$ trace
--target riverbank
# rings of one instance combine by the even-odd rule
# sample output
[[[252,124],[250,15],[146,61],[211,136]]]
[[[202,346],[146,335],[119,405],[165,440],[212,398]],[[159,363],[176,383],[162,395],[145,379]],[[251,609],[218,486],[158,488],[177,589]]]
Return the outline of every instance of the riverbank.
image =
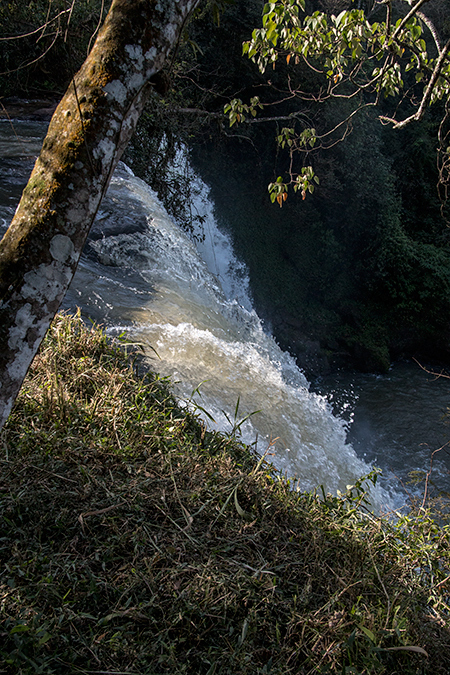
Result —
[[[215,673],[412,673],[447,673],[450,656],[447,593],[450,558],[448,529],[438,528],[425,510],[410,514],[394,525],[365,511],[363,486],[358,484],[341,499],[301,493],[235,437],[209,432],[195,414],[180,408],[170,392],[169,382],[155,375],[137,378],[122,350],[110,344],[101,330],[86,330],[80,318],[58,317],[37,358],[2,437],[0,507],[3,517],[0,528],[2,571],[0,590],[2,604],[0,670],[6,673]]]

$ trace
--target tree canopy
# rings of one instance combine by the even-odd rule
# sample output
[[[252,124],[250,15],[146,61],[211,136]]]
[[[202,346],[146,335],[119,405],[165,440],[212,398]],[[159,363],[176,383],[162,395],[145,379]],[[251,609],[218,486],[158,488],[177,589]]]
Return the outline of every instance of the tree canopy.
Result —
[[[306,126],[299,133],[294,126],[283,126],[277,138],[278,144],[289,149],[291,159],[299,153],[306,157],[315,146],[334,142],[337,134],[345,135],[350,121],[361,109],[378,106],[382,98],[394,97],[395,105],[391,114],[379,113],[380,121],[399,129],[414,121],[422,119],[429,106],[438,101],[445,101],[445,113],[439,131],[442,177],[445,182],[450,147],[446,128],[450,87],[450,37],[448,26],[443,22],[438,26],[426,12],[427,4],[437,9],[434,0],[405,0],[357,3],[358,8],[344,9],[338,13],[319,11],[307,14],[304,0],[278,0],[264,5],[261,28],[254,29],[250,40],[244,42],[243,53],[256,63],[262,74],[282,60],[291,68],[286,73],[288,97],[305,101],[323,102],[330,98],[353,100],[352,111],[332,128],[322,131]],[[281,204],[286,198],[289,185],[305,194],[313,191],[317,179],[311,166],[304,166],[296,173],[291,160],[288,181],[280,177],[269,186],[272,200]],[[253,97],[248,105],[238,98],[225,106],[231,124],[244,121],[249,112],[253,117],[262,106],[259,97]],[[313,90],[305,92],[304,81],[298,82],[292,70],[301,63],[318,76]]]

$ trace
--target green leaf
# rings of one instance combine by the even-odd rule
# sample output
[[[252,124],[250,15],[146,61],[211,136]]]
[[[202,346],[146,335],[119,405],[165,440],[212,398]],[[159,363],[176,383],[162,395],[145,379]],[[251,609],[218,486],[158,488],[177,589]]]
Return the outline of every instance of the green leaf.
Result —
[[[246,637],[248,630],[248,619],[246,618],[243,623],[241,634],[238,643],[240,647],[243,643]]]
[[[339,26],[343,17],[347,14],[346,10],[342,10],[339,15],[335,18],[335,22],[336,26]]]
[[[371,641],[371,642],[375,644],[376,641],[374,633],[364,626],[365,625],[358,624],[358,626],[362,631]]]
[[[51,637],[50,633],[46,632],[45,633],[42,638],[38,641],[38,646],[41,646],[47,643],[51,638]]]
[[[238,513],[241,517],[245,517],[246,513],[245,512],[240,505],[238,501],[237,493],[237,489],[235,489],[234,494],[234,502],[236,509]]]
[[[22,633],[27,632],[31,629],[30,628],[28,625],[24,624],[18,624],[10,631],[10,635],[11,635],[18,633]]]
[[[237,489],[238,485],[234,490],[234,502],[238,515],[247,520],[251,520],[252,518],[251,514],[247,513],[240,505],[238,501],[237,493]]]
[[[397,646],[399,647],[379,648],[375,651],[391,652],[400,651],[405,651],[409,652],[418,653],[427,657],[427,659],[429,655],[423,648],[416,646]]]

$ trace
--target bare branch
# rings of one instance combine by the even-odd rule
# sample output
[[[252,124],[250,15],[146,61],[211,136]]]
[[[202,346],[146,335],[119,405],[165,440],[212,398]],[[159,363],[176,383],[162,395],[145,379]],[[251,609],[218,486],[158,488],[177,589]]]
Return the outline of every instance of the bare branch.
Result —
[[[52,41],[48,48],[34,60],[24,63],[20,66],[14,69],[6,71],[0,73],[0,75],[6,75],[14,73],[19,71],[30,66],[39,61],[46,56],[48,52],[52,49],[57,39],[60,34],[59,28],[55,33]]]
[[[68,41],[67,40],[69,25],[70,23],[73,10],[76,0],[72,0],[72,4],[68,11],[69,11],[69,15],[67,21],[66,29],[65,31],[64,42]]]
[[[436,28],[431,20],[422,12],[418,11],[417,15],[428,28],[434,40],[438,53],[442,50],[439,37]]]
[[[65,14],[70,11],[66,9],[61,12],[51,19],[46,21],[45,23],[34,30],[28,33],[23,34],[14,36],[0,37],[0,41],[7,41],[16,40],[29,37],[38,33],[45,30],[45,28]],[[8,71],[11,72],[16,72],[14,71]]]
[[[356,115],[362,110],[366,108],[376,106],[376,102],[371,102],[363,104],[350,113],[345,119],[340,121],[335,127],[323,134],[316,137],[319,139],[325,138],[332,134],[343,125],[347,125],[352,119]],[[331,147],[333,146],[328,146]]]
[[[393,120],[386,117],[380,117],[380,119],[393,122],[395,128],[401,129],[411,122],[420,120],[423,116],[427,105],[429,104],[432,94],[434,86],[440,74],[442,65],[450,50],[450,38],[441,51],[439,57],[436,62],[432,75],[422,98],[419,108],[415,113],[404,120],[400,122],[396,122]]]
[[[87,50],[87,55],[90,52],[92,43],[100,28],[102,21],[103,17],[104,5],[104,0],[102,0],[101,8],[97,25],[95,29],[90,38]]]
[[[51,10],[51,0],[50,0],[48,6],[47,11],[47,15],[45,23],[42,29],[41,35],[38,38],[36,42],[39,42],[44,36],[46,28],[49,22],[49,18]],[[58,18],[58,30],[59,32],[60,23]]]

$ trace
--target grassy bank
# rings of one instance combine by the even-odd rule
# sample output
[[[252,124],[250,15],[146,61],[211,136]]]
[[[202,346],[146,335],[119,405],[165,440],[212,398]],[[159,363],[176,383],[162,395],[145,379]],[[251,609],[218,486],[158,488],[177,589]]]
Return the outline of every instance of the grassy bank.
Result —
[[[121,350],[109,344],[101,330],[86,330],[78,317],[58,317],[34,364],[0,443],[0,542],[1,574],[0,673],[222,674],[403,673],[449,673],[450,643],[448,609],[449,531],[438,527],[425,511],[402,519],[394,526],[355,507],[364,498],[358,485],[343,499],[299,493],[235,439],[208,431],[195,416],[178,407],[164,380],[151,375],[138,380]]]

